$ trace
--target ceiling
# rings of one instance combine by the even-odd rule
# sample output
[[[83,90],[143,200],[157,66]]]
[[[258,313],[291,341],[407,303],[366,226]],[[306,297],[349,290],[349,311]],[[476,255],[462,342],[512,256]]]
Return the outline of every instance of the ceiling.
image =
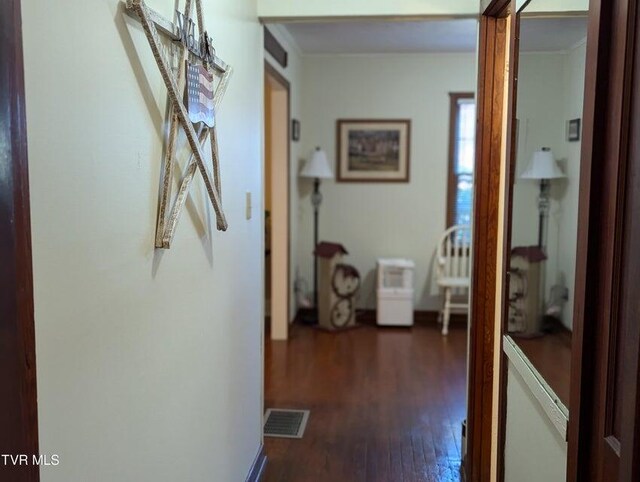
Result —
[[[438,20],[418,22],[370,22],[305,23],[287,24],[286,28],[304,54],[345,54],[390,53],[449,52],[466,52],[475,50],[477,21],[473,19],[465,20]]]
[[[279,26],[288,32],[303,54],[370,54],[397,53],[472,52],[476,50],[477,32],[477,21],[473,19],[436,20],[391,22],[387,21],[342,21],[330,23],[293,23]],[[586,36],[586,17],[566,17],[564,18],[523,18],[522,25],[523,51],[563,51],[575,45]]]
[[[522,51],[537,52],[550,52],[563,51],[574,47],[586,38],[587,34],[587,26],[588,20],[586,16],[580,17],[550,18],[524,18],[521,23],[520,32],[520,47]]]

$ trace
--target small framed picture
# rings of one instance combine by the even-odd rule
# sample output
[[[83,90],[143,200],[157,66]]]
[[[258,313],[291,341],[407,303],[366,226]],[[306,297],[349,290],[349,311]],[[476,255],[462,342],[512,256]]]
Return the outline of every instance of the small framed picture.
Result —
[[[297,119],[293,119],[292,121],[291,132],[292,140],[296,142],[300,140],[300,123]]]
[[[337,120],[337,182],[409,182],[410,141],[411,121],[405,119],[373,120],[361,119]]]
[[[569,120],[567,124],[567,141],[572,142],[576,142],[580,140],[581,136],[581,119],[579,118],[577,119]]]

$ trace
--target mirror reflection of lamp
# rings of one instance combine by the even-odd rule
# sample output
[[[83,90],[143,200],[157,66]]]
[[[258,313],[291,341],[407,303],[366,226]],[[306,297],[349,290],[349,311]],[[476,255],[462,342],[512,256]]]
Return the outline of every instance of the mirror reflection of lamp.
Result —
[[[319,190],[320,186],[320,180],[324,178],[326,179],[333,178],[333,172],[330,166],[325,152],[320,147],[316,147],[311,157],[306,162],[299,176],[302,178],[314,178],[314,190],[311,197],[311,200],[314,211],[314,253],[318,242],[318,220],[319,210],[322,200],[322,195]],[[317,310],[318,304],[317,274],[318,268],[318,260],[316,255],[314,254],[314,273],[313,277],[314,295],[314,309]]]
[[[549,198],[550,184],[552,180],[566,177],[558,165],[549,147],[543,147],[542,149],[535,152],[527,167],[521,175],[521,179],[540,180],[540,191],[538,199],[539,220],[538,241],[538,247],[543,248],[545,219],[548,215],[550,202]]]

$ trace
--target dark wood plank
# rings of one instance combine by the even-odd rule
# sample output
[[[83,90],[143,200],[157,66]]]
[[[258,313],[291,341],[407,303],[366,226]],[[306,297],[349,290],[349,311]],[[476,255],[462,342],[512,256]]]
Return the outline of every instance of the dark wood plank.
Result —
[[[593,397],[596,366],[593,354],[598,325],[595,319],[597,307],[597,283],[587,281],[598,275],[599,262],[597,258],[599,223],[594,208],[602,199],[598,177],[602,174],[602,165],[599,161],[603,155],[604,144],[599,133],[605,132],[607,119],[599,112],[605,112],[608,101],[606,88],[597,89],[609,75],[608,49],[609,37],[611,33],[606,3],[598,0],[590,4],[587,41],[584,103],[583,107],[580,185],[574,302],[572,373],[570,400],[570,418],[568,426],[568,437],[567,482],[577,482],[588,479],[592,466],[591,454]],[[593,217],[596,223],[589,223]]]
[[[30,218],[27,154],[27,137],[25,114],[20,0],[4,0],[0,5],[0,144],[0,273],[0,454],[38,454],[36,377]],[[0,467],[0,479],[16,482],[39,480],[39,470],[36,464],[16,467],[9,465]]]
[[[460,449],[454,433],[460,430],[465,414],[466,367],[466,328],[453,327],[448,337],[442,337],[437,324],[419,324],[410,329],[379,328],[371,326],[336,334],[323,332],[309,327],[294,325],[289,342],[266,341],[265,390],[265,407],[310,408],[311,414],[304,438],[300,440],[264,438],[269,461],[265,474],[267,481],[423,481],[460,481]]]
[[[288,64],[288,53],[280,43],[273,35],[265,25],[264,30],[264,47],[267,52],[284,68],[286,68]]]
[[[618,317],[621,329],[618,337],[619,351],[615,368],[617,372],[615,396],[618,400],[619,407],[615,414],[614,423],[614,430],[620,434],[621,447],[620,460],[620,480],[640,480],[640,324],[637,317],[640,312],[640,298],[637,293],[640,282],[640,258],[637,253],[640,246],[640,173],[640,99],[637,94],[640,90],[640,49],[636,44],[633,55],[634,67],[632,89],[634,93],[630,114],[630,121],[628,163],[625,179],[625,203],[622,236],[620,290]],[[640,34],[640,11],[636,9],[635,30],[636,40]]]

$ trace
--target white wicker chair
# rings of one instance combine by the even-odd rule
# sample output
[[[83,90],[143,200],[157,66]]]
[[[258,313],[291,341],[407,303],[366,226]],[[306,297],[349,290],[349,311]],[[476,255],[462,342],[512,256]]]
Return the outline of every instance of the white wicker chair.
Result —
[[[442,334],[447,336],[451,312],[453,310],[469,313],[469,291],[471,271],[471,238],[470,227],[465,225],[458,225],[450,228],[445,231],[439,243],[437,250],[437,283],[444,293],[443,306],[438,320],[443,323]],[[453,295],[465,296],[465,302],[452,302]]]

